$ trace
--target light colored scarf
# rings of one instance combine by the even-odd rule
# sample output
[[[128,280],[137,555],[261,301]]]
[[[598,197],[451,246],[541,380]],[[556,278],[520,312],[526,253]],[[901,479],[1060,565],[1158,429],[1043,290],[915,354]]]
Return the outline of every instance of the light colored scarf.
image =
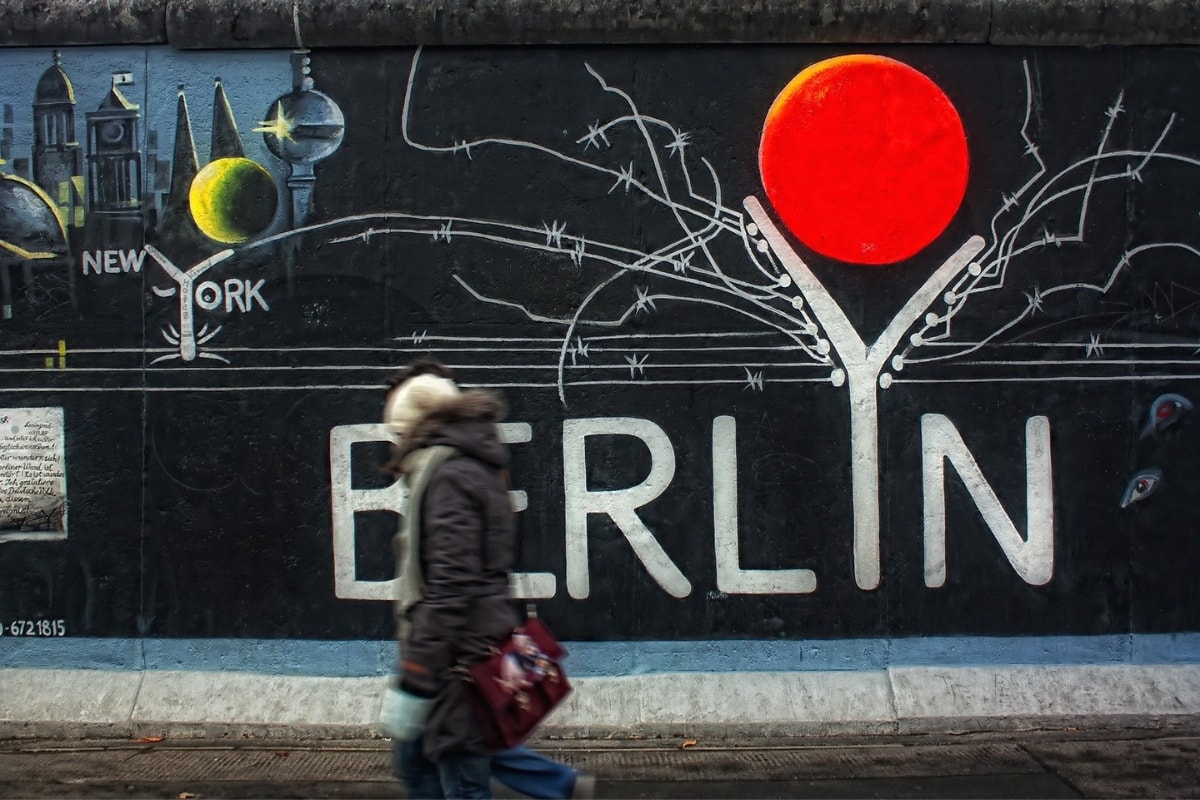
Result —
[[[461,454],[458,449],[450,446],[434,446],[419,449],[409,453],[401,464],[408,492],[403,519],[393,541],[393,551],[396,561],[395,613],[402,640],[407,639],[407,611],[423,598],[425,589],[420,559],[421,503],[430,479],[436,470],[446,461]]]

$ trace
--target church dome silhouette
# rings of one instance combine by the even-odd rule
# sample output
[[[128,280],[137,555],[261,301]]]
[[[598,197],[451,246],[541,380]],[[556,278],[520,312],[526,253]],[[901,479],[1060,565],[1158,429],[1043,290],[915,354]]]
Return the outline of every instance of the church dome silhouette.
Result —
[[[59,51],[54,51],[54,63],[42,75],[37,84],[35,98],[35,103],[39,104],[48,103],[75,103],[75,97],[72,83],[61,66],[61,57]]]
[[[51,200],[37,185],[17,176],[0,173],[0,250],[26,258],[51,258],[65,253],[67,249],[65,230]]]

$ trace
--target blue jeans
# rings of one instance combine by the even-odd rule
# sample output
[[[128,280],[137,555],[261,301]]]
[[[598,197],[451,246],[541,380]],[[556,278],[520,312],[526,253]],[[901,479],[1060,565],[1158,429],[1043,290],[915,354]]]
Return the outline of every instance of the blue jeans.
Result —
[[[490,784],[491,773],[489,756],[483,755],[465,754],[445,755],[436,764],[425,757],[422,751],[422,743],[419,738],[411,742],[397,742],[394,751],[394,772],[405,784],[408,800],[489,800],[493,797]]]
[[[491,764],[493,776],[502,784],[529,797],[539,800],[565,800],[572,795],[578,774],[575,770],[561,763],[533,751],[523,745],[492,755]]]
[[[481,776],[479,761],[488,761],[485,756],[462,756],[445,759],[436,764],[425,757],[419,739],[413,742],[397,742],[394,751],[394,773],[405,783],[409,800],[441,800],[460,797],[491,798],[486,774]],[[484,769],[490,768],[491,776],[513,790],[539,800],[564,800],[572,795],[578,775],[574,769],[535,752],[523,745],[494,754]],[[483,794],[466,794],[467,788],[461,780],[465,770],[468,774],[468,782],[475,792],[481,782],[485,788]],[[458,786],[458,793],[450,791],[453,786]],[[451,772],[448,781],[446,772]]]

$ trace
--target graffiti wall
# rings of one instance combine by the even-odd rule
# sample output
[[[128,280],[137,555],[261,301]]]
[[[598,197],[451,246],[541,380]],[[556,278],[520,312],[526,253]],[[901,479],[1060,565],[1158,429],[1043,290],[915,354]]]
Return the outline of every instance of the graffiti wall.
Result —
[[[1200,426],[1200,97],[1200,50],[754,47],[188,53],[159,47],[0,52],[0,616],[4,636],[385,639],[391,635],[391,542],[405,494],[378,469],[388,454],[381,418],[384,378],[418,354],[451,364],[462,383],[504,393],[522,546],[515,586],[566,639],[585,640],[791,639],[1145,633],[1200,631],[1196,584]]]

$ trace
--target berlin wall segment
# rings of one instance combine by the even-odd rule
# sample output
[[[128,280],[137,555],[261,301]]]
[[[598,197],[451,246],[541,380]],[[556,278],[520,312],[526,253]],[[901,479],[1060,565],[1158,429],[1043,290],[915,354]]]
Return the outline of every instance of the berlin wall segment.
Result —
[[[405,498],[377,469],[387,453],[379,425],[384,376],[420,353],[452,364],[463,383],[504,392],[523,540],[518,585],[563,638],[582,640],[1062,635],[1199,631],[1194,455],[1200,260],[1200,124],[1195,124],[1200,51],[806,46],[183,52],[163,47],[2,50],[0,90],[0,394],[0,616],[4,635],[385,640],[390,634],[390,538]]]

